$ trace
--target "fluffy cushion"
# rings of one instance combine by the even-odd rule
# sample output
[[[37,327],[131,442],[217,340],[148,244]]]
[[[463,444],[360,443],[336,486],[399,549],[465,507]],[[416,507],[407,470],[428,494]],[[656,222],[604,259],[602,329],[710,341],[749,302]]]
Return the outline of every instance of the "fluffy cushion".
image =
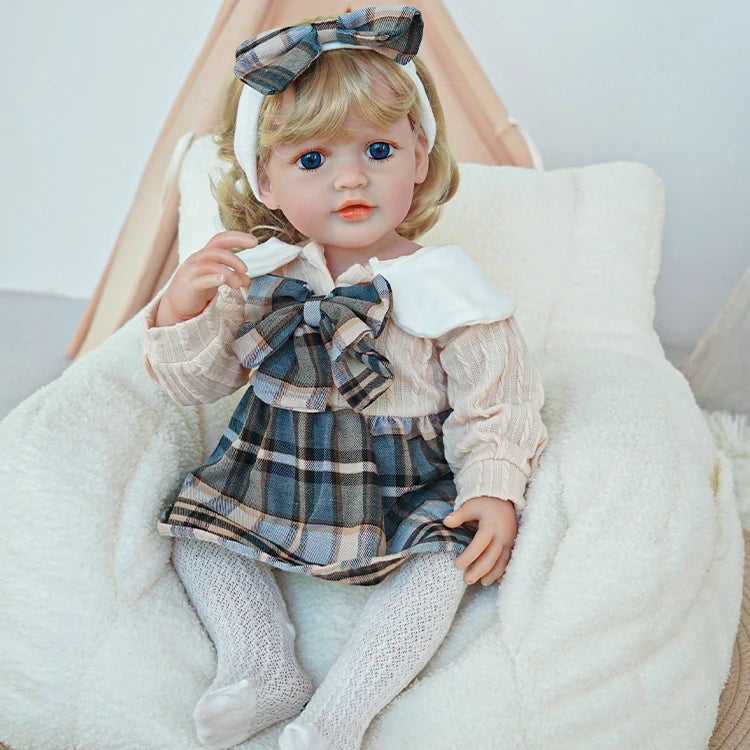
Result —
[[[461,189],[426,242],[461,242],[519,303],[517,315],[542,374],[547,396],[543,414],[551,439],[530,485],[514,556],[501,586],[469,590],[446,642],[417,680],[375,719],[365,738],[365,748],[555,748],[705,748],[711,734],[721,687],[727,674],[739,612],[742,577],[742,536],[733,500],[731,466],[717,449],[684,379],[666,360],[651,325],[664,202],[662,184],[650,169],[636,164],[610,164],[548,173],[463,165]],[[147,378],[140,362],[140,316],[8,415],[0,430],[5,539],[0,547],[0,738],[15,748],[198,748],[191,721],[192,706],[211,680],[214,655],[169,563],[170,543],[155,533],[155,520],[186,472],[212,449],[239,394],[205,408],[173,405]],[[298,630],[299,659],[316,682],[321,682],[369,591],[277,572]],[[194,147],[183,171],[183,225],[184,254],[199,248],[215,230],[206,207],[206,143]],[[247,748],[274,748],[280,725],[245,743]]]

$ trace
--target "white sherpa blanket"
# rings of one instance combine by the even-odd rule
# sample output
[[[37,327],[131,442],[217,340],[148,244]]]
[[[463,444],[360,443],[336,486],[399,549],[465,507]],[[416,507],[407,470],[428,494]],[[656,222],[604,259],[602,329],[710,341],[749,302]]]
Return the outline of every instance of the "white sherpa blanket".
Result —
[[[652,327],[654,283],[658,265],[664,202],[661,182],[642,165],[621,163],[546,173],[464,165],[461,190],[425,243],[460,242],[519,304],[517,315],[542,376],[547,395],[543,415],[551,439],[531,483],[514,554],[501,586],[469,589],[447,640],[417,680],[378,716],[365,736],[364,748],[585,750],[706,750],[737,629],[742,582],[742,536],[732,491],[731,465],[716,446],[683,376],[667,362]],[[140,361],[141,321],[137,318],[8,415],[0,429],[3,540],[0,552],[0,739],[16,749],[92,750],[197,748],[190,712],[212,677],[215,656],[169,563],[170,542],[155,533],[156,518],[187,472],[212,449],[239,394],[207,407],[180,407],[170,402],[147,378]],[[337,655],[369,590],[276,572],[298,632],[299,660],[318,684]],[[201,247],[212,221],[199,196],[207,194],[203,146],[192,149],[183,172],[183,240],[191,238],[184,253]],[[245,748],[274,748],[279,725],[246,742]]]

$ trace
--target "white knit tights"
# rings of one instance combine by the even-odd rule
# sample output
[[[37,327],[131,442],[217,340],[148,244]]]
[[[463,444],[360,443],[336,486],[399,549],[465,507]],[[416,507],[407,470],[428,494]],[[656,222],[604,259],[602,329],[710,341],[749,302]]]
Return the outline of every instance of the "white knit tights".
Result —
[[[201,743],[210,748],[228,748],[241,742],[270,725],[299,713],[312,694],[312,685],[308,676],[300,669],[294,654],[295,631],[288,619],[285,603],[274,579],[267,567],[213,543],[176,538],[173,547],[173,563],[191,602],[215,646],[217,654],[217,672],[214,682],[196,705],[194,713],[196,732]]]
[[[196,707],[194,715],[198,737],[204,745],[213,748],[231,747],[274,723],[297,714],[309,699],[304,711],[283,731],[278,744],[282,750],[357,750],[367,728],[375,716],[420,672],[446,635],[465,590],[462,571],[454,567],[455,556],[449,552],[424,553],[411,558],[374,589],[359,616],[349,641],[313,696],[310,680],[301,670],[294,657],[294,627],[289,623],[283,598],[270,572],[264,565],[227,551],[217,544],[176,539],[173,552],[174,565],[197,612],[215,645],[218,662],[216,679]]]
[[[375,589],[363,608],[351,636],[340,655],[300,716],[284,728],[278,746],[283,750],[353,750],[359,748],[365,731],[377,713],[399,694],[422,669],[446,636],[466,587],[462,571],[454,566],[455,555],[446,552],[420,554],[408,560]]]

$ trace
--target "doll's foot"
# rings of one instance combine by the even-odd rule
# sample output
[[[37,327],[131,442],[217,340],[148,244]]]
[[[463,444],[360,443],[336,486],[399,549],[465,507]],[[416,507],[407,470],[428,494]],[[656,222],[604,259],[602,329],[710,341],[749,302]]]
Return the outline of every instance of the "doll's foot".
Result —
[[[249,680],[243,679],[237,683],[206,694],[197,703],[193,716],[199,741],[205,746],[214,750],[231,747],[250,737],[250,728],[257,712],[257,701],[256,692]]]
[[[296,721],[287,725],[282,732],[279,738],[279,746],[280,750],[330,750],[332,747],[326,738],[313,726],[307,726]]]
[[[205,747],[215,750],[233,747],[273,724],[298,714],[312,695],[312,684],[307,676],[300,672],[299,684],[281,694],[271,688],[263,690],[262,697],[249,679],[243,679],[231,685],[206,693],[197,704],[193,715],[198,739]],[[293,686],[285,685],[287,689]]]

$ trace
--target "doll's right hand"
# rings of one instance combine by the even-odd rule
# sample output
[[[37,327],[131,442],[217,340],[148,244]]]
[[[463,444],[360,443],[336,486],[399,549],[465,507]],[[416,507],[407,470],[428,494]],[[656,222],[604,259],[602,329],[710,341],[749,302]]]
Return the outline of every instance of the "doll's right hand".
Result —
[[[155,322],[156,327],[170,325],[193,318],[202,312],[215,296],[220,285],[225,284],[235,289],[248,286],[252,280],[247,276],[247,266],[230,248],[240,247],[245,248],[254,247],[259,243],[252,234],[236,231],[225,231],[217,234],[200,250],[187,258],[176,271],[159,305]]]

